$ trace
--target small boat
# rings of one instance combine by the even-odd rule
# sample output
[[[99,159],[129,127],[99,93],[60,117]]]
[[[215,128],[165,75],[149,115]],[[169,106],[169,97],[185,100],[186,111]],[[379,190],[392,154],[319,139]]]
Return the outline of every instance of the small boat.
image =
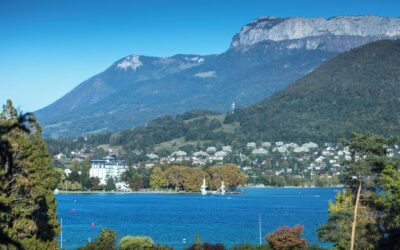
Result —
[[[205,177],[204,179],[203,177],[203,183],[200,189],[202,195],[207,195],[206,187],[207,188]]]
[[[71,213],[75,213],[77,211],[74,209],[72,209],[67,212]]]
[[[225,195],[226,191],[225,190],[224,180],[223,182],[222,180],[220,188],[213,192],[211,193],[216,194]]]

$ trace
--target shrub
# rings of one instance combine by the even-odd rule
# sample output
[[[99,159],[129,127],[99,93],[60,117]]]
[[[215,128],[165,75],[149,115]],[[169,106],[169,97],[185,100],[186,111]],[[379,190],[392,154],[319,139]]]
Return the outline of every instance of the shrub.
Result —
[[[269,244],[273,249],[278,250],[295,250],[304,249],[307,247],[307,243],[305,239],[299,237],[303,234],[304,227],[300,225],[297,225],[292,228],[285,226],[279,228],[275,231],[269,234],[268,233],[267,239]]]
[[[94,241],[89,243],[85,246],[78,248],[78,250],[114,250],[116,249],[115,240],[116,242],[117,234],[113,230],[107,229],[102,229],[100,234]]]
[[[128,250],[147,249],[151,249],[154,247],[154,243],[151,238],[144,236],[127,236],[123,238],[122,238],[120,242],[120,249],[123,250]]]
[[[239,244],[241,245],[236,245],[232,247],[232,250],[273,250],[267,245],[259,245],[243,244]]]
[[[223,244],[219,243],[214,244],[210,243],[203,243],[201,244],[195,243],[184,250],[226,250],[225,246]]]

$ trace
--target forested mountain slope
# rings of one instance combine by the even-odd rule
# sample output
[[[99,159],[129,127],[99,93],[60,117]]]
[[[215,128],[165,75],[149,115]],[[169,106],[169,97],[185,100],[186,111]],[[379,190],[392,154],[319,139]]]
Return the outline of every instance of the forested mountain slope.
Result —
[[[393,41],[386,40],[371,43],[344,53],[324,64],[311,73],[270,97],[254,105],[239,109],[235,114],[227,117],[225,122],[230,123],[235,121],[240,123],[238,137],[247,140],[263,139],[298,141],[336,141],[341,137],[345,137],[354,132],[371,132],[387,136],[400,134],[400,41]]]

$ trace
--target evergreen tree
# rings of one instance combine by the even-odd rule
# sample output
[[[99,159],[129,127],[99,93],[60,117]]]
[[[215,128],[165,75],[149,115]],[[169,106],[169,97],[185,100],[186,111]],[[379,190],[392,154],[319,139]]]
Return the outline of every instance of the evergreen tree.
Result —
[[[112,191],[116,189],[115,182],[113,178],[108,178],[106,182],[105,190],[108,191]]]
[[[1,230],[6,239],[10,239],[19,244],[11,244],[1,240],[0,243],[3,247],[11,249],[19,247],[25,249],[56,249],[58,244],[56,238],[59,231],[59,225],[56,216],[56,203],[53,192],[56,186],[56,176],[54,170],[50,166],[50,158],[45,144],[41,136],[42,131],[38,123],[32,118],[27,121],[21,121],[12,105],[10,100],[4,107],[0,117],[0,127],[3,128],[17,124],[23,124],[8,132],[1,134],[1,145],[8,145],[8,156],[1,161],[0,202],[2,209],[0,210]],[[4,152],[2,147],[2,156]]]
[[[355,209],[357,212],[355,234],[355,249],[397,249],[400,229],[400,223],[395,222],[400,218],[395,214],[399,212],[398,208],[400,196],[399,192],[400,188],[398,169],[398,164],[394,159],[387,157],[388,148],[394,143],[394,138],[389,139],[374,135],[368,134],[355,134],[351,139],[345,142],[352,152],[352,160],[346,163],[343,175],[343,181],[346,185],[344,190],[336,196],[335,203],[331,202],[328,211],[328,222],[321,227],[318,232],[320,240],[334,243],[334,249],[349,249],[351,241],[352,225]],[[357,211],[355,206],[357,197],[361,197]],[[362,195],[358,195],[358,188]]]
[[[382,216],[379,218],[379,222],[382,226],[383,235],[384,235],[380,242],[382,249],[400,249],[400,180],[400,175],[399,168],[391,165],[387,165],[384,169],[378,178],[378,184],[381,190],[375,200],[376,209],[381,212]]]
[[[0,119],[4,121],[7,120],[14,120],[18,118],[18,113],[16,109],[14,108],[11,100],[7,100],[6,104],[4,105],[3,106],[3,110],[1,114],[0,115]]]
[[[74,182],[80,182],[80,175],[78,171],[78,165],[77,161],[72,161],[71,173],[69,174],[68,179],[69,181]]]
[[[90,185],[89,186],[90,189],[94,189],[96,190],[101,189],[100,183],[100,179],[97,177],[91,177],[89,180]]]
[[[21,115],[18,120],[12,119],[6,119],[7,115],[6,114],[11,112],[15,114],[9,117],[17,117],[16,111],[13,107],[11,101],[7,101],[7,105],[3,105],[3,111],[0,115],[0,245],[3,248],[12,248],[22,249],[22,244],[11,237],[9,232],[11,224],[9,221],[11,214],[13,197],[11,195],[11,183],[15,174],[13,156],[12,146],[9,140],[3,138],[15,130],[20,130],[25,132],[29,131],[25,124],[29,119],[30,114]]]
[[[80,182],[82,186],[83,187],[86,189],[89,189],[91,187],[89,171],[90,171],[90,161],[91,160],[87,159],[82,163],[81,168]]]

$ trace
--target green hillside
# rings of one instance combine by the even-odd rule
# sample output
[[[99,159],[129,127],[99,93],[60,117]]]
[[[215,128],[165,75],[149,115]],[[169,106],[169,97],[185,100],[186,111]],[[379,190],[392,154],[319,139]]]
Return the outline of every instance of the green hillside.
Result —
[[[121,146],[128,152],[140,151],[145,152],[155,151],[162,154],[180,149],[191,151],[211,145],[219,145],[235,143],[244,144],[251,141],[281,141],[302,143],[310,141],[319,142],[335,142],[344,137],[348,137],[352,132],[370,132],[382,135],[389,136],[400,134],[400,41],[378,41],[346,52],[327,62],[308,75],[294,83],[285,89],[254,105],[237,109],[235,113],[226,115],[211,111],[196,110],[175,116],[164,116],[156,119],[140,127],[113,133],[94,135],[85,138],[62,140],[64,141],[48,140],[50,151],[54,153],[65,152],[87,145],[99,146],[105,144],[111,146]]]
[[[194,110],[175,116],[163,116],[152,121],[143,126],[133,129],[125,130],[118,132],[86,136],[75,139],[68,139],[58,140],[48,139],[47,143],[52,154],[56,154],[62,152],[68,154],[68,152],[90,146],[96,146],[99,148],[106,149],[110,148],[117,149],[121,147],[127,152],[135,152],[152,151],[153,149],[160,154],[166,153],[181,149],[188,151],[206,147],[215,143],[223,144],[228,143],[235,131],[239,128],[239,124],[235,122],[228,124],[223,123],[225,115],[213,111],[203,110]],[[131,154],[127,157],[135,157],[135,154]]]
[[[239,109],[234,115],[230,115],[226,118],[225,123],[240,122],[240,128],[237,138],[248,141],[261,139],[292,141],[336,141],[342,137],[346,137],[353,132],[371,132],[383,135],[396,135],[400,133],[400,41],[389,41],[385,40],[368,44],[344,53],[322,65],[314,71],[283,90],[255,105]]]

